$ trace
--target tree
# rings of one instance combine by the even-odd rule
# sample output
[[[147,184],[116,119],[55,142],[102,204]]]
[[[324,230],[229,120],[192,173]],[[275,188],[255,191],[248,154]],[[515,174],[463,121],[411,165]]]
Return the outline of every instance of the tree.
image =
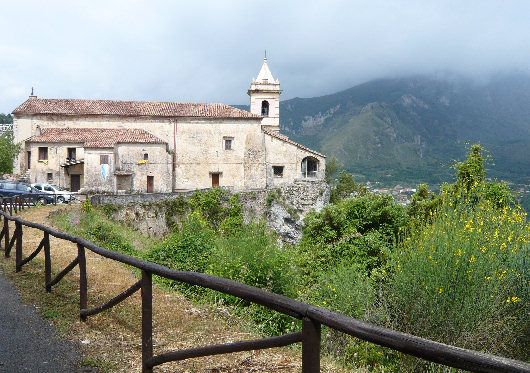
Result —
[[[0,124],[9,124],[13,123],[13,119],[12,115],[8,114],[0,114]]]
[[[467,193],[475,186],[482,183],[486,174],[484,166],[484,162],[485,160],[483,154],[484,150],[482,146],[476,144],[472,145],[467,155],[467,159],[464,161],[455,163],[453,167],[457,170],[457,182],[454,184],[458,187],[462,187]]]
[[[13,161],[15,157],[20,151],[20,145],[13,142],[13,136],[12,132],[6,132],[0,136],[0,173],[12,173],[13,169]]]
[[[368,189],[364,186],[355,182],[353,175],[350,174],[343,170],[340,173],[336,184],[331,190],[330,203],[336,203],[342,199],[350,197],[354,195],[364,195],[368,193]]]
[[[331,157],[326,163],[325,176],[325,180],[328,184],[332,184],[334,180],[334,178],[339,170],[339,169],[343,167],[343,164],[335,157]]]

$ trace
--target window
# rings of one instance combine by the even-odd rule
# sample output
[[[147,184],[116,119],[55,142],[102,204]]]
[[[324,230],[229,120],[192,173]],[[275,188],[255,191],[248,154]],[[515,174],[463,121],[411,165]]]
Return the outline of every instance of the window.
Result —
[[[273,171],[274,177],[283,177],[283,174],[284,166],[273,166]]]
[[[32,189],[29,185],[21,184],[23,183],[20,183],[16,184],[16,190],[27,192],[31,192],[32,190]]]
[[[144,160],[148,160],[149,156],[148,158],[148,153],[144,153],[143,158]]]
[[[109,164],[109,155],[100,155],[100,164]]]
[[[233,146],[233,138],[231,137],[225,137],[224,140],[224,149],[227,150],[231,150],[233,149],[232,144]]]
[[[31,169],[31,151],[27,151],[27,168],[28,170]]]
[[[53,173],[47,173],[47,181],[49,182],[53,181]]]
[[[266,101],[262,101],[261,111],[261,115],[265,117],[268,117],[269,115],[269,105],[268,101],[264,100]]]
[[[39,147],[39,156],[38,160],[41,161],[47,161],[48,159],[48,147]]]
[[[68,148],[67,151],[67,161],[74,162],[76,159],[76,148]]]

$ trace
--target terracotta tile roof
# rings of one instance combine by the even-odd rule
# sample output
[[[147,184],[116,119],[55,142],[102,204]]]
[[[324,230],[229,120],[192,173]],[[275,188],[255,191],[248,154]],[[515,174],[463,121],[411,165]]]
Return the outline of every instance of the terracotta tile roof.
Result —
[[[288,137],[282,134],[264,129],[261,130],[266,134],[293,145],[297,146],[299,148],[312,153],[319,156],[326,158],[326,156],[313,150],[302,145],[289,139]]]
[[[261,118],[261,116],[223,104],[217,103],[188,103],[166,102],[123,101],[105,100],[56,99],[30,98],[14,110],[12,114],[45,114],[68,115],[102,115],[125,116],[182,117],[232,118]]]
[[[154,136],[148,132],[142,129],[117,129],[95,128],[46,128],[41,130],[41,134],[27,139],[26,142],[43,143],[81,143],[88,148],[104,148],[113,147],[118,143],[152,143],[165,144],[166,142],[161,139]]]

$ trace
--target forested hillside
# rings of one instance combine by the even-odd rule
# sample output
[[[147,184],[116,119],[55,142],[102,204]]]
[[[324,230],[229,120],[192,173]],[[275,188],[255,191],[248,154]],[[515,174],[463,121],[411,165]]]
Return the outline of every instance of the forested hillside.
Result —
[[[489,165],[489,176],[521,183],[528,183],[530,166],[530,75],[498,75],[488,81],[476,82],[460,77],[445,78],[415,77],[372,81],[332,95],[310,98],[296,98],[284,101],[280,105],[281,131],[293,139],[328,155],[337,157],[348,171],[356,175],[357,179],[400,182],[405,181],[437,183],[450,180],[451,176],[449,165],[464,155],[465,142],[480,143],[490,151],[496,165]]]
[[[13,123],[13,119],[12,115],[8,114],[1,114],[0,112],[0,124],[9,124]]]

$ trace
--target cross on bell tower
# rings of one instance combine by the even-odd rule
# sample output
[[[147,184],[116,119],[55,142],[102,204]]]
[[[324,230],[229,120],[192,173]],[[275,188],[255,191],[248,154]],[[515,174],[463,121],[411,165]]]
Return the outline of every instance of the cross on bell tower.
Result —
[[[279,132],[280,128],[279,115],[280,96],[281,92],[279,80],[275,80],[268,66],[267,62],[266,51],[265,53],[265,57],[260,71],[256,79],[252,80],[248,94],[250,97],[250,113],[257,114],[263,116],[262,126],[273,131]]]

